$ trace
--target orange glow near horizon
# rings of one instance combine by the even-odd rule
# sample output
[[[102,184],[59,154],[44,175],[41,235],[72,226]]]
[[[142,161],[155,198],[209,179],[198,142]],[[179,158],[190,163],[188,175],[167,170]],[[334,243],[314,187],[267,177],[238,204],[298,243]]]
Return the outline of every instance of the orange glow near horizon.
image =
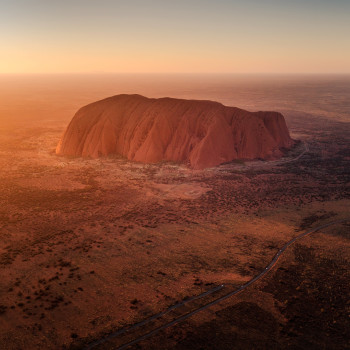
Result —
[[[350,46],[348,42],[350,26],[346,15],[350,9],[349,1],[337,0],[328,5],[325,1],[310,0],[307,4],[297,1],[292,4],[281,1],[269,0],[263,3],[252,0],[243,5],[235,1],[221,0],[217,2],[192,0],[186,1],[181,0],[175,4],[165,1],[154,0],[150,3],[134,0],[127,4],[120,1],[108,1],[77,0],[69,3],[47,2],[40,0],[31,0],[0,5],[0,27],[2,34],[0,73],[186,73],[350,73]]]
[[[104,55],[98,54],[72,53],[64,54],[53,51],[43,53],[39,51],[33,52],[24,52],[20,50],[14,50],[10,56],[1,58],[0,73],[87,73],[288,73],[350,73],[348,66],[349,59],[343,56],[335,57],[327,57],[323,56],[322,60],[318,59],[321,53],[308,53],[301,59],[296,59],[291,53],[285,52],[281,53],[273,51],[263,57],[256,58],[254,52],[237,54],[227,52],[225,57],[205,51],[189,56],[179,53],[163,53],[159,54],[146,51],[130,51],[122,56],[117,53],[112,55],[108,54]],[[142,63],[138,58],[142,56]]]

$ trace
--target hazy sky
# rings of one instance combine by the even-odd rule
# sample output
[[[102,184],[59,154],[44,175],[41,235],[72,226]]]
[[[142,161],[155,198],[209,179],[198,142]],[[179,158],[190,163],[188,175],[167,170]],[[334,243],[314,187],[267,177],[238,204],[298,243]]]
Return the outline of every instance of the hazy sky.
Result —
[[[133,0],[0,0],[0,73],[71,72],[183,72],[288,73],[350,73],[350,0]]]

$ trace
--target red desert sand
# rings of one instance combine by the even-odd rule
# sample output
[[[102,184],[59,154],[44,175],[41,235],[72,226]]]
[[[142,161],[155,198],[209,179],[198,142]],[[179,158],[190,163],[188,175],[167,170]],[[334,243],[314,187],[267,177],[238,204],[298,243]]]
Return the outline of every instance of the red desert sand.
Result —
[[[117,95],[88,105],[80,109],[74,116],[57,147],[56,153],[60,155],[90,157],[94,158],[112,154],[117,154],[126,157],[130,160],[151,163],[162,161],[171,161],[188,163],[193,169],[201,169],[214,166],[237,159],[275,159],[282,156],[282,149],[291,147],[294,143],[289,134],[283,115],[276,112],[250,112],[234,107],[225,106],[217,102],[168,98],[153,99],[137,95]]]

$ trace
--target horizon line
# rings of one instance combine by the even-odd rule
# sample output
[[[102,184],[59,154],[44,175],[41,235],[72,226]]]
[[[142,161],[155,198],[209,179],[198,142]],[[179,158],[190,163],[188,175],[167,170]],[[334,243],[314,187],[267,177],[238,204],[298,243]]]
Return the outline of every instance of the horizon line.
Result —
[[[300,75],[318,76],[323,75],[350,75],[350,72],[185,72],[187,71],[179,72],[117,72],[119,71],[111,72],[93,72],[88,72],[0,72],[0,75],[276,75],[283,75],[287,76]]]

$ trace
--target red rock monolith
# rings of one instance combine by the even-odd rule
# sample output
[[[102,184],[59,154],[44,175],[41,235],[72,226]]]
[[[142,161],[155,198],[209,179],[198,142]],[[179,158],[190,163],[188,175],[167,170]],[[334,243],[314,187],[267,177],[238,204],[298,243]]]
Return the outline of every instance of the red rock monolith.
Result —
[[[196,170],[214,166],[237,159],[275,159],[282,156],[282,150],[291,147],[294,143],[289,134],[283,115],[277,112],[250,112],[234,107],[225,106],[217,102],[168,98],[153,99],[137,95],[118,95],[92,103],[78,110],[66,130],[56,149],[57,155],[90,157],[94,158],[111,154],[116,154],[124,156],[131,160],[149,163],[153,163],[165,160],[186,163]]]

